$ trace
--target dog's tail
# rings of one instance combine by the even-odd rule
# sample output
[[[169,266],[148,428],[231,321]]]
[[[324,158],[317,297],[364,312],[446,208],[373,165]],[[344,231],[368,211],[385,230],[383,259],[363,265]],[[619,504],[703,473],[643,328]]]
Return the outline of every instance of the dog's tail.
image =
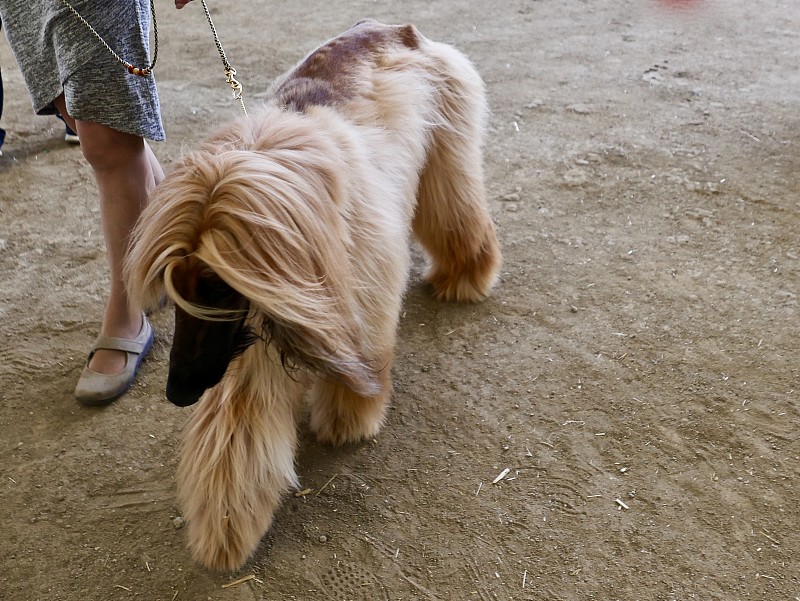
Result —
[[[371,396],[381,392],[375,372],[383,367],[369,364],[370,350],[363,347],[365,325],[359,320],[352,291],[354,286],[346,251],[350,236],[338,208],[343,201],[345,169],[333,144],[311,130],[311,125],[301,118],[285,114],[279,119],[240,120],[202,149],[187,155],[176,169],[160,184],[136,227],[125,267],[131,300],[152,307],[164,293],[189,313],[207,320],[209,311],[186,297],[185,291],[208,270],[249,300],[256,324],[261,325],[286,362],[322,373],[362,395]]]

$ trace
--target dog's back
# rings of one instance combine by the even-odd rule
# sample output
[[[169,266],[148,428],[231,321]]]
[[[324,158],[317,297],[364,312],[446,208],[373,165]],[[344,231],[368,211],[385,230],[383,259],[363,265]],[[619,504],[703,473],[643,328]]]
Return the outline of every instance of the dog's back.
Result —
[[[413,25],[386,25],[367,19],[359,22],[345,32],[329,41],[312,52],[273,86],[272,95],[277,104],[301,112],[312,106],[337,106],[353,98],[363,86],[364,78],[359,77],[361,71],[381,63],[386,54],[403,49],[418,50],[423,38]]]

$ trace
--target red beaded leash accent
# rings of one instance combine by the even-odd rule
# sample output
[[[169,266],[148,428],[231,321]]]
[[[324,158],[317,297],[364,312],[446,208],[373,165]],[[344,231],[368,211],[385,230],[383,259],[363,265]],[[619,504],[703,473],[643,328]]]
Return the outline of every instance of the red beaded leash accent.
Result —
[[[141,69],[132,65],[129,63],[124,63],[125,66],[128,72],[132,74],[137,76],[144,77],[149,76],[153,71],[149,68]]]

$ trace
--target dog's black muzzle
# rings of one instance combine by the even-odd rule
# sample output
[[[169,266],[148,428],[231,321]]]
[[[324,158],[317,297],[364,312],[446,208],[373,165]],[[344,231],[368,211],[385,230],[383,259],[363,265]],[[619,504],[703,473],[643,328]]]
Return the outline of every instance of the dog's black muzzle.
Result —
[[[170,374],[167,381],[166,390],[167,399],[176,406],[183,407],[191,406],[199,400],[208,387],[192,387],[188,386],[184,383],[176,382],[171,373]]]
[[[245,325],[245,315],[238,319],[222,321],[211,321],[195,318],[176,306],[175,311],[175,330],[170,357],[169,371],[166,388],[166,395],[169,401],[178,406],[185,407],[196,403],[206,390],[218,384],[222,379],[232,360],[242,352],[257,339]]]

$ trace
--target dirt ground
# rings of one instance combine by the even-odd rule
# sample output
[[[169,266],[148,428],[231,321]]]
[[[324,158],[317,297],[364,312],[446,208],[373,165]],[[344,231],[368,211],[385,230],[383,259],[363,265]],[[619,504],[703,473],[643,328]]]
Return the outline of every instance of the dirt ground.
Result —
[[[478,306],[438,304],[420,280],[421,256],[416,263],[402,318],[393,405],[385,430],[372,442],[335,450],[316,444],[304,428],[297,465],[306,496],[288,495],[260,549],[239,574],[212,574],[191,562],[175,501],[176,446],[189,411],[169,405],[164,395],[172,317],[168,311],[155,316],[156,344],[131,392],[105,410],[82,409],[71,393],[99,323],[107,277],[94,182],[78,148],[66,146],[58,121],[35,116],[5,40],[0,45],[6,104],[2,124],[9,132],[0,163],[0,600],[524,600],[799,600],[800,596],[800,429],[798,319],[800,240],[800,5],[794,0],[509,0],[496,3],[422,0],[278,3],[210,0],[215,23],[250,104],[257,104],[269,82],[313,47],[367,15],[390,23],[413,22],[429,37],[455,44],[471,57],[487,82],[493,114],[486,149],[487,191],[504,250],[504,273],[492,298]],[[178,13],[169,1],[157,0],[161,52],[156,70],[169,140],[153,147],[166,166],[237,112],[199,2]]]

